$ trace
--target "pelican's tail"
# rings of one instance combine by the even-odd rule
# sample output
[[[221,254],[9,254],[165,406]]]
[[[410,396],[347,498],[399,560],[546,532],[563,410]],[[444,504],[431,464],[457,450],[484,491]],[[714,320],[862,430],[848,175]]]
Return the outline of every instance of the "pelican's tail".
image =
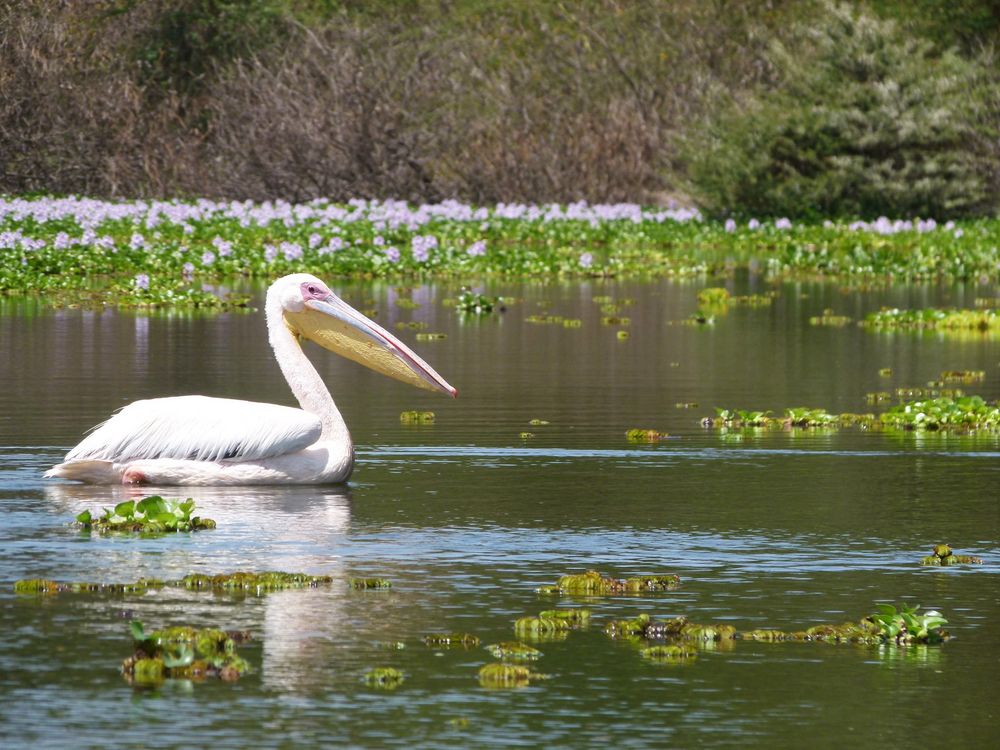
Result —
[[[121,482],[122,473],[120,467],[116,467],[113,461],[86,459],[68,461],[55,466],[44,474],[44,478],[58,478],[82,482],[89,484],[116,484]]]

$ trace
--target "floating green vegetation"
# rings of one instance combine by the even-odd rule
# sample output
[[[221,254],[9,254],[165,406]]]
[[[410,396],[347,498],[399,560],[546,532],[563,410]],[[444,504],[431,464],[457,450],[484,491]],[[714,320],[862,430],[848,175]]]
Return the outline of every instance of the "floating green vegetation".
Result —
[[[277,571],[260,572],[237,572],[210,576],[198,574],[188,574],[176,584],[189,589],[211,589],[217,591],[233,591],[258,593],[299,588],[314,588],[320,585],[326,585],[332,582],[332,576],[314,576],[302,573],[289,573]]]
[[[476,315],[486,315],[492,313],[499,300],[498,298],[490,298],[466,288],[463,288],[456,300],[455,305],[457,311],[463,314]]]
[[[707,307],[721,306],[727,304],[730,299],[730,293],[725,287],[712,287],[703,289],[697,293],[697,300],[700,306]]]
[[[526,616],[516,620],[514,626],[515,633],[521,637],[538,638],[544,638],[552,636],[561,637],[569,631],[580,627],[580,622],[558,617]]]
[[[828,308],[824,310],[822,315],[818,316],[813,316],[809,318],[809,323],[814,326],[820,326],[843,327],[850,323],[852,320],[849,316],[838,315],[834,314],[833,310]]]
[[[986,332],[1000,332],[1000,313],[993,309],[985,309],[967,310],[930,308],[911,310],[902,310],[894,308],[888,308],[870,314],[862,321],[862,325],[869,328],[879,330],[910,329],[967,330]]]
[[[940,382],[946,383],[949,382],[959,382],[967,384],[982,382],[985,378],[985,371],[979,370],[951,370],[947,371],[943,371],[940,376]]]
[[[142,578],[132,583],[62,583],[50,580],[36,579],[17,581],[14,588],[16,593],[27,594],[86,593],[141,594],[166,587],[185,588],[191,590],[208,590],[220,592],[235,592],[260,594],[279,590],[316,587],[331,584],[332,576],[314,576],[302,573],[292,573],[271,571],[262,573],[240,572],[213,575],[191,574],[176,580],[163,580]]]
[[[948,430],[970,432],[975,431],[994,432],[1000,429],[1000,406],[987,404],[980,396],[966,396],[952,399],[943,396],[922,401],[912,401],[892,407],[880,416],[881,423],[885,426],[906,430],[933,431],[944,431]]]
[[[878,373],[880,377],[890,377],[894,374],[892,368],[888,367],[883,368],[879,369]]]
[[[533,426],[537,426],[550,425],[550,421],[538,418],[534,418],[529,420],[529,424]]]
[[[616,332],[616,338],[621,341],[628,340],[630,337],[630,333],[624,330],[620,330]]]
[[[679,322],[683,325],[698,326],[707,326],[714,325],[715,321],[715,315],[705,311],[699,310]]]
[[[574,627],[578,627],[585,626],[590,620],[592,614],[590,610],[581,608],[574,608],[570,609],[560,609],[543,611],[539,613],[539,618],[546,619],[556,619],[568,621]]]
[[[894,605],[878,604],[878,613],[872,615],[864,622],[871,621],[877,626],[884,642],[901,644],[918,643],[941,643],[950,637],[941,627],[948,622],[939,612],[932,610],[918,615],[919,605],[912,607],[903,604],[897,609]]]
[[[678,402],[674,404],[676,409],[687,409],[696,408],[700,405],[696,402]]]
[[[428,635],[423,638],[425,644],[434,647],[461,647],[467,649],[476,647],[480,644],[480,640],[477,636],[467,633],[455,632],[457,633],[434,634]]]
[[[629,317],[613,316],[605,316],[601,318],[602,325],[613,326],[620,326],[627,327],[630,325],[631,321]]]
[[[101,201],[72,197],[0,197],[0,292],[59,290],[51,299],[65,299],[65,292],[96,289],[110,301],[140,305],[219,304],[197,300],[204,284],[237,277],[272,278],[290,272],[311,272],[323,277],[379,277],[401,280],[432,276],[451,278],[493,276],[549,278],[726,276],[736,268],[758,267],[769,278],[817,276],[865,283],[878,280],[980,279],[993,284],[999,279],[1000,221],[985,220],[938,226],[914,221],[778,225],[772,222],[741,224],[708,221],[696,211],[628,206],[469,206],[452,202],[414,206],[396,201],[355,200],[342,205],[319,200],[304,204],[215,201]],[[481,312],[491,300],[465,291],[467,312]],[[600,305],[613,303],[607,295],[595,297]]]
[[[626,438],[632,442],[656,442],[665,439],[669,437],[668,433],[658,431],[654,429],[644,428],[631,428],[626,433]]]
[[[564,320],[563,316],[544,314],[532,314],[525,318],[525,322],[544,325],[549,324],[562,324]]]
[[[793,428],[837,428],[854,426],[863,429],[896,429],[908,431],[996,432],[1000,427],[1000,406],[988,405],[980,396],[963,396],[955,395],[908,401],[891,407],[881,415],[844,413],[835,416],[823,410],[805,407],[789,408],[782,417],[772,417],[770,411],[756,411],[717,409],[717,417],[701,419],[701,424],[706,427],[738,428],[760,428],[778,430]],[[885,400],[884,392],[868,395],[869,403]],[[927,389],[901,389],[896,392],[901,396],[924,391]]]
[[[434,424],[436,417],[435,413],[431,411],[404,411],[400,413],[400,422],[403,424]]]
[[[129,626],[135,643],[135,653],[123,661],[121,669],[127,681],[139,686],[155,686],[167,679],[184,679],[199,681],[214,677],[227,681],[235,681],[249,670],[249,664],[236,653],[236,645],[250,639],[250,634],[244,631],[223,631],[218,629],[177,626],[146,633],[142,622],[132,621]]]
[[[426,322],[418,321],[409,321],[407,322],[401,321],[396,323],[396,328],[400,330],[413,330],[422,331],[429,327]]]
[[[401,685],[405,679],[404,673],[397,669],[390,667],[379,667],[371,670],[364,675],[364,682],[371,687],[390,690],[395,689]]]
[[[602,576],[599,572],[591,570],[581,574],[566,575],[559,578],[554,587],[542,587],[538,593],[559,593],[592,596],[639,593],[674,590],[680,586],[680,578],[676,575],[630,577],[626,579],[616,579]]]
[[[391,588],[392,584],[389,580],[380,578],[351,578],[348,585],[353,589],[359,590],[374,589],[382,590]]]
[[[666,620],[653,620],[646,614],[641,614],[633,619],[619,619],[610,621],[605,628],[605,632],[613,638],[642,638],[650,640],[685,640],[695,642],[704,642],[727,641],[735,638],[736,630],[734,626],[726,624],[702,624],[690,622],[683,616]]]
[[[887,402],[892,400],[892,393],[885,391],[879,391],[877,392],[870,392],[865,394],[865,402],[873,405]]]
[[[730,297],[727,304],[736,306],[757,307],[764,307],[772,305],[776,295],[775,291],[762,294],[738,295]]]
[[[563,328],[582,328],[582,320],[573,318],[565,318],[562,322]]]
[[[519,439],[524,440],[529,440],[535,437],[535,433],[524,431],[519,433]]]
[[[982,564],[983,560],[979,557],[955,554],[950,546],[946,544],[938,544],[933,547],[933,554],[922,559],[920,565],[929,566],[947,566],[959,564]]]
[[[443,333],[426,332],[416,333],[416,341],[435,341],[447,339],[447,334]]]
[[[160,534],[170,532],[188,532],[215,528],[216,524],[214,520],[191,515],[195,505],[194,500],[189,499],[182,501],[166,500],[158,495],[142,498],[139,502],[130,500],[119,503],[113,509],[106,509],[101,517],[94,518],[88,509],[75,516],[83,530],[104,533],[120,532],[127,533]]]
[[[688,645],[682,644],[671,644],[667,645],[656,645],[640,649],[640,656],[646,659],[656,662],[666,662],[670,663],[679,662],[692,662],[697,656],[697,651]]]
[[[181,277],[174,279],[151,277],[147,274],[140,274],[115,283],[104,289],[82,288],[63,288],[58,295],[46,295],[43,299],[47,305],[60,308],[77,308],[89,310],[98,310],[109,307],[146,312],[154,312],[162,310],[184,310],[210,313],[252,311],[250,295],[230,292],[205,285],[192,285],[188,277]]]
[[[480,684],[485,687],[503,688],[528,686],[532,680],[541,679],[546,679],[547,675],[537,673],[522,665],[515,665],[504,663],[491,663],[481,667],[478,674]]]
[[[484,648],[495,657],[502,660],[525,661],[530,661],[537,660],[543,655],[541,651],[529,645],[519,641],[512,641],[489,645]]]
[[[396,306],[402,309],[415,309],[421,307],[420,303],[416,302],[411,299],[407,298],[398,298],[396,301]]]

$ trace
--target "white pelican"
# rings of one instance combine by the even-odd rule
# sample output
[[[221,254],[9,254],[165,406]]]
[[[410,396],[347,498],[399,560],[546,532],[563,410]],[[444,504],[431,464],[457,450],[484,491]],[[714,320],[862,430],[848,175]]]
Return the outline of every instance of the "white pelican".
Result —
[[[312,484],[344,482],[350,475],[354,461],[353,445],[346,424],[317,371],[300,348],[302,337],[383,374],[425,389],[457,396],[457,391],[396,337],[337,297],[324,283],[310,274],[292,274],[275,281],[267,291],[265,309],[269,338],[278,364],[302,409],[256,402],[194,395],[140,400],[126,406],[96,428],[45,475],[96,484],[212,485]]]

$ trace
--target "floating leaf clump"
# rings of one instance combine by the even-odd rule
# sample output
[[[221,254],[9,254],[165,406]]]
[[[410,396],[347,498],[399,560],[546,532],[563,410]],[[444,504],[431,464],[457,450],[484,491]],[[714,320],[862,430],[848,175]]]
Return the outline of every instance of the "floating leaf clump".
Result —
[[[725,287],[712,287],[703,289],[697,293],[697,300],[700,305],[706,307],[718,306],[727,304],[730,298],[730,293]]]
[[[381,689],[387,689],[391,690],[397,688],[405,681],[405,674],[396,668],[388,667],[379,667],[371,670],[364,675],[364,682],[369,686]]]
[[[313,588],[333,582],[332,576],[314,576],[302,573],[271,572],[258,573],[240,572],[214,575],[190,574],[178,580],[165,580],[143,578],[131,583],[61,583],[49,580],[37,579],[17,581],[14,587],[16,593],[29,594],[83,593],[141,594],[148,591],[170,587],[227,592],[250,592],[258,594],[279,590],[299,588]]]
[[[250,639],[250,634],[244,631],[225,631],[209,628],[200,629],[188,626],[176,626],[146,633],[141,622],[132,620],[130,628],[135,644],[135,653],[122,662],[122,673],[131,684],[153,687],[167,679],[187,679],[197,681],[215,677],[228,681],[235,681],[249,670],[249,664],[236,653],[236,645]]]
[[[697,656],[697,651],[693,648],[687,645],[681,644],[672,644],[668,645],[656,645],[640,649],[640,656],[655,662],[689,662],[694,660]]]
[[[480,684],[485,687],[523,687],[529,685],[531,680],[547,678],[547,675],[536,673],[525,666],[502,663],[491,663],[483,666],[478,672]]]
[[[573,574],[560,577],[555,586],[562,593],[580,595],[601,595],[638,593],[675,590],[680,584],[680,578],[676,575],[654,576],[642,576],[620,579],[604,577],[597,571],[588,571],[582,574]],[[541,593],[553,593],[550,591],[541,591]]]
[[[499,302],[499,298],[490,298],[465,288],[464,287],[455,302],[455,307],[458,312],[463,314],[478,315],[487,315],[493,312],[494,308]]]
[[[922,559],[921,565],[928,566],[947,566],[959,564],[982,564],[983,560],[977,556],[959,555],[955,554],[950,546],[946,544],[936,544],[933,549],[933,554]]]
[[[430,341],[443,340],[447,339],[447,334],[443,333],[429,332],[416,333],[416,341]]]
[[[485,647],[494,657],[503,660],[526,661],[537,660],[543,655],[541,651],[529,645],[519,641],[512,642],[503,642],[496,644],[492,644]]]
[[[845,326],[853,320],[849,316],[835,315],[832,309],[825,309],[822,315],[818,316],[813,316],[809,318],[810,325],[817,326],[822,326],[841,327]]]
[[[648,428],[631,428],[626,433],[626,438],[632,442],[656,442],[669,437],[668,433]]]
[[[940,376],[941,382],[954,382],[971,383],[980,382],[985,379],[985,371],[979,370],[952,370],[948,371],[943,371]]]
[[[392,585],[390,580],[379,578],[351,578],[349,582],[349,586],[354,589],[360,590],[369,589],[390,589]]]
[[[985,332],[1000,332],[1000,315],[997,310],[989,309],[963,310],[930,308],[911,310],[902,310],[895,308],[887,308],[867,315],[861,325],[869,328],[879,330],[908,329],[968,330]]]
[[[423,640],[428,646],[437,647],[460,647],[468,649],[476,647],[480,644],[480,640],[477,636],[467,633],[462,633],[433,634],[425,636]]]
[[[85,510],[76,516],[76,520],[83,530],[94,531],[104,534],[113,532],[156,534],[171,532],[188,532],[216,528],[215,520],[192,516],[195,504],[193,498],[182,501],[166,500],[160,496],[150,496],[137,501],[129,500],[117,504],[114,509],[106,509],[100,517],[95,518],[89,510]]]
[[[754,411],[716,408],[716,417],[706,417],[700,422],[704,427],[785,429],[794,428],[837,428],[855,426],[865,429],[891,429],[927,431],[994,432],[1000,429],[1000,406],[987,404],[980,396],[942,395],[921,400],[912,400],[891,407],[880,415],[846,413],[835,415],[820,409],[806,407],[788,408],[782,417],[772,417],[770,411]],[[869,402],[884,401],[885,391],[868,395]],[[904,389],[896,392],[910,394],[924,389]]]
[[[403,411],[400,415],[400,422],[403,424],[434,424],[436,417],[435,413],[431,411]]]

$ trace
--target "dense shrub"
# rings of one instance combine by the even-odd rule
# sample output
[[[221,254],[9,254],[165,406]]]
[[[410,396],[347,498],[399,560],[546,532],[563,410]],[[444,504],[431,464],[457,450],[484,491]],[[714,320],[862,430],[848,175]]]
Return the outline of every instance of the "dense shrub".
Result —
[[[777,84],[743,101],[736,100],[713,116],[709,128],[692,142],[691,175],[707,206],[717,212],[733,211],[776,216],[945,216],[975,213],[995,201],[990,181],[993,158],[984,153],[989,134],[983,122],[990,90],[977,66],[951,51],[939,51],[928,41],[907,35],[892,21],[878,20],[845,6],[830,6],[814,26],[800,26],[786,44],[774,43],[769,57],[779,76]]]

